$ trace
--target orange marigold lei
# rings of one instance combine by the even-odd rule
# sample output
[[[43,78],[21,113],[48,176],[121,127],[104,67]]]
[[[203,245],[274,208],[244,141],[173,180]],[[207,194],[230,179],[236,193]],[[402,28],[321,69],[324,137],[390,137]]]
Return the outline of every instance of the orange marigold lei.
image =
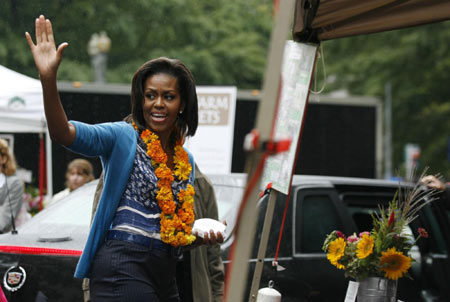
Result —
[[[193,186],[188,184],[185,189],[181,189],[177,194],[178,200],[178,206],[174,201],[172,189],[172,183],[175,178],[184,181],[188,179],[192,169],[189,160],[189,156],[182,146],[180,141],[176,143],[174,150],[174,172],[167,165],[167,155],[162,148],[159,138],[156,134],[147,129],[140,133],[140,136],[148,148],[146,152],[151,159],[151,163],[155,170],[155,174],[158,179],[157,185],[158,189],[156,199],[161,210],[160,221],[160,232],[162,241],[175,247],[187,245],[191,244],[196,238],[192,233],[192,224],[194,221],[194,196],[195,192]],[[138,128],[133,121],[133,127],[139,132]]]

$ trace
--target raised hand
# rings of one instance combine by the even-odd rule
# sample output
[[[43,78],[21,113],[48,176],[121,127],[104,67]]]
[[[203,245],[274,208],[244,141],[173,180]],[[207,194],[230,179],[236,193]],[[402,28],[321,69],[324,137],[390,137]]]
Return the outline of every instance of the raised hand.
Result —
[[[28,32],[25,33],[27,41],[31,51],[40,76],[41,80],[49,79],[52,80],[56,80],[57,70],[61,61],[63,51],[69,44],[65,42],[61,44],[56,49],[53,31],[51,23],[49,19],[44,19],[46,18],[42,15],[35,20],[36,46],[33,42],[32,38]]]

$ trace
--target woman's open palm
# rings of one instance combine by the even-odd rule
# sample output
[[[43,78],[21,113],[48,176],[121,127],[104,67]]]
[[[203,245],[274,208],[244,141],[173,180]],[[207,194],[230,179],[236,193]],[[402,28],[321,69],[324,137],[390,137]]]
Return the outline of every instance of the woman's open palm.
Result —
[[[41,15],[35,22],[36,46],[33,42],[32,38],[28,32],[25,33],[28,43],[41,78],[56,78],[56,73],[62,58],[63,51],[69,44],[65,42],[59,45],[56,50],[52,26],[50,20]]]

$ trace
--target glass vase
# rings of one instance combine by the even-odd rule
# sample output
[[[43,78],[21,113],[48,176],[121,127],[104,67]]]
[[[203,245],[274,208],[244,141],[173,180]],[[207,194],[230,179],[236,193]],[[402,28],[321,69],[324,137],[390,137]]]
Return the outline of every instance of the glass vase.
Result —
[[[396,296],[397,288],[397,280],[393,280],[385,278],[379,277],[369,277],[362,280],[359,280],[359,284],[357,296],[357,302],[397,302]]]

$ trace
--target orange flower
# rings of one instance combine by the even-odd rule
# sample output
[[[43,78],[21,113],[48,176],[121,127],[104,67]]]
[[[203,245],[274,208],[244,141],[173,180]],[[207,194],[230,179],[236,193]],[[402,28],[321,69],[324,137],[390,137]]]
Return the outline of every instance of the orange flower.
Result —
[[[158,202],[158,205],[164,213],[169,214],[174,214],[174,213],[176,209],[176,204],[174,202],[170,201],[168,202]]]
[[[193,186],[189,184],[188,184],[186,188],[186,191],[188,195],[193,196],[194,196],[195,192],[195,190]]]
[[[193,196],[189,196],[189,195],[185,197],[184,202],[186,208],[189,207],[191,207],[193,204],[194,200]]]
[[[185,222],[185,223],[190,225],[193,221],[194,220],[194,216],[192,215],[191,211],[186,211],[183,209],[179,209],[178,211],[178,215],[181,219],[181,220]]]
[[[167,187],[161,187],[158,191],[156,197],[157,200],[165,201],[169,200],[169,201],[173,199],[173,197],[171,189]]]
[[[160,182],[166,184],[170,187],[171,183],[173,182],[174,178],[170,169],[163,163],[164,164],[160,164],[158,168],[155,169],[155,174],[158,178]]]
[[[152,142],[147,144],[147,154],[148,154],[150,158],[154,159],[157,163],[166,163],[167,161],[167,156],[165,152],[163,151],[160,143],[159,140],[156,142]]]
[[[186,153],[184,149],[181,145],[177,145],[175,148],[175,157],[180,161],[185,162],[189,162],[189,157],[187,153]]]
[[[185,190],[181,189],[179,193],[177,194],[178,200],[184,200],[186,195]]]
[[[178,166],[174,173],[176,177],[180,180],[187,180],[191,172],[191,167],[189,163],[180,162],[176,162],[177,166]]]

